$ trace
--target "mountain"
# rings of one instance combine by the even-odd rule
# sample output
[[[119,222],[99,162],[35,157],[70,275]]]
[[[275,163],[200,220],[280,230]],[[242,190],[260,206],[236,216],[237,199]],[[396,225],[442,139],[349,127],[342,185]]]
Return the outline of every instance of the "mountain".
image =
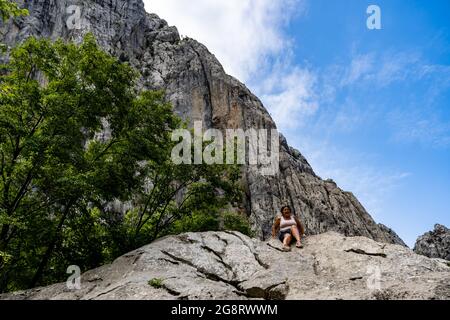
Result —
[[[150,300],[259,299],[273,300],[330,299],[375,299],[379,300],[424,299],[450,299],[450,265],[444,260],[426,258],[403,246],[376,242],[364,237],[348,238],[334,232],[308,237],[305,241],[305,249],[295,249],[288,253],[282,252],[277,241],[266,243],[245,236],[236,232],[208,232],[204,233],[190,233],[163,238],[119,258],[111,264],[87,272],[80,277],[80,290],[69,290],[65,283],[0,296],[0,300],[6,299],[21,300],[44,300],[48,299],[65,300]]]
[[[432,258],[439,258],[444,259],[450,261],[450,229],[449,229],[442,225],[436,224],[434,230],[426,233],[418,238],[414,248],[414,251],[419,254]]]
[[[165,89],[167,100],[173,104],[176,113],[190,122],[203,121],[204,128],[229,129],[275,129],[276,125],[259,99],[248,90],[245,85],[227,74],[215,56],[203,45],[192,39],[182,39],[176,29],[154,14],[146,13],[142,0],[92,0],[88,1],[60,0],[29,0],[21,3],[31,12],[28,17],[20,18],[1,26],[1,41],[12,46],[31,36],[80,41],[85,33],[92,32],[104,49],[122,61],[127,61],[141,73],[139,88],[155,90]],[[318,234],[329,231],[335,231],[348,236],[364,236],[381,242],[405,245],[392,230],[376,223],[353,194],[342,190],[331,180],[322,180],[315,172],[302,154],[289,146],[285,138],[281,137],[279,173],[274,176],[263,176],[256,166],[246,165],[243,170],[244,200],[239,210],[247,214],[257,236],[262,239],[268,239],[273,220],[282,205],[289,204],[303,221],[308,234]]]

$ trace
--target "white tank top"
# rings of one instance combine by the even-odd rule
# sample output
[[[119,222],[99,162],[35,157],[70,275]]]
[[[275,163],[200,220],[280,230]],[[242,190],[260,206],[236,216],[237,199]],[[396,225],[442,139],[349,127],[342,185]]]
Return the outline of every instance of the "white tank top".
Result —
[[[280,228],[281,231],[285,231],[289,230],[292,226],[296,226],[297,224],[293,215],[291,215],[290,219],[286,219],[282,216],[281,215]]]

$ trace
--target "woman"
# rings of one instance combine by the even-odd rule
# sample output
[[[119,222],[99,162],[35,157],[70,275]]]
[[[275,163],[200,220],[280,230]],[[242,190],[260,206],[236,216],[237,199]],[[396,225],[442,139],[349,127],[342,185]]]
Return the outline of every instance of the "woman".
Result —
[[[296,246],[298,248],[304,248],[301,242],[301,238],[304,234],[304,229],[301,223],[298,218],[293,215],[289,206],[284,206],[281,210],[281,216],[277,216],[274,223],[272,230],[272,237],[275,239],[278,232],[280,241],[283,242],[283,251],[289,251],[291,247],[291,243],[294,238],[297,241]]]

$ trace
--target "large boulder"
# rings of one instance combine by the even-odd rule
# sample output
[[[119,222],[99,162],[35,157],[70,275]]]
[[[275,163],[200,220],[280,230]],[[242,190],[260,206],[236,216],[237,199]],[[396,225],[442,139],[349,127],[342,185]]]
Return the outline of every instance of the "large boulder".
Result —
[[[66,283],[0,296],[0,299],[82,299],[93,300],[126,299],[186,299],[190,300],[207,299],[349,299],[450,299],[450,267],[446,261],[424,257],[403,246],[380,243],[364,237],[346,237],[334,232],[308,237],[304,240],[305,249],[294,248],[290,253],[282,252],[279,241],[272,240],[267,243],[253,239],[236,232],[205,232],[166,237],[119,258],[111,264],[87,272],[81,275],[81,290],[69,290]]]
[[[414,251],[419,254],[432,258],[439,258],[444,259],[450,261],[450,229],[449,229],[442,225],[436,224],[434,230],[426,233],[420,237],[418,239],[415,245]]]

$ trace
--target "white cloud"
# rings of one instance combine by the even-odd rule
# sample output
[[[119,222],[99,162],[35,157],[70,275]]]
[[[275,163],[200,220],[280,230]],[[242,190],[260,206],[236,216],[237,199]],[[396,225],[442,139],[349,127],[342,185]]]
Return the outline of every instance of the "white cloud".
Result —
[[[391,125],[393,140],[397,142],[416,142],[435,147],[450,147],[450,125],[445,115],[440,114],[435,103],[442,103],[442,99],[449,92],[450,84],[450,66],[446,65],[428,64],[417,51],[403,51],[395,52],[389,51],[382,53],[371,52],[363,54],[354,54],[349,64],[332,65],[320,70],[314,70],[314,74],[318,75],[314,87],[314,98],[321,109],[314,128],[323,132],[350,132],[375,121],[386,121]],[[399,106],[393,104],[388,98],[380,109],[378,105],[373,105],[371,100],[375,93],[391,89],[393,85],[419,85],[420,91],[406,93],[400,90],[392,99],[403,97],[406,102]],[[388,113],[388,105],[392,112]]]
[[[283,28],[294,15],[304,11],[303,0],[225,0],[221,1],[215,0],[144,0],[147,11],[158,14],[162,18],[167,20],[169,24],[177,26],[181,35],[193,38],[206,45],[222,64],[227,72],[242,81],[247,82],[253,74],[268,65],[267,60],[272,57],[282,55],[290,46],[289,39],[284,36]]]
[[[396,53],[393,53],[382,56],[378,65],[377,66],[378,72],[375,73],[372,78],[375,80],[377,85],[381,87],[387,86],[392,83],[398,81],[403,81],[408,78],[413,81],[412,77],[415,69],[419,67],[421,63],[420,58],[418,53],[414,52],[400,52]]]
[[[442,120],[435,114],[428,112],[426,107],[418,111],[403,111],[397,110],[390,113],[388,119],[394,130],[393,140],[400,143],[409,143],[418,142],[424,146],[438,148],[446,148],[450,147],[450,123]]]
[[[373,70],[374,64],[374,56],[371,54],[367,54],[365,55],[361,55],[357,56],[353,59],[349,68],[347,69],[346,74],[343,78],[341,85],[342,86],[350,85],[354,83],[362,78]]]
[[[280,129],[287,128],[297,128],[306,117],[313,114],[318,110],[319,106],[316,95],[316,75],[309,70],[288,64],[284,67],[279,64],[273,66],[273,70],[262,82],[256,90],[259,95],[268,108],[272,116]]]
[[[312,71],[295,65],[292,58],[292,42],[286,35],[285,28],[291,19],[306,12],[306,5],[304,0],[212,0],[149,0],[145,1],[147,11],[156,13],[173,25],[178,27],[180,34],[194,38],[207,46],[223,65],[226,71],[248,85],[259,96],[279,127],[295,127],[307,115],[313,114],[317,110],[319,105],[315,95],[316,76]]]
[[[329,87],[329,91],[335,93],[342,89],[356,87],[360,88],[364,87],[372,89],[380,89],[386,87],[395,82],[405,81],[407,79],[410,81],[420,80],[425,75],[436,71],[432,66],[427,66],[422,63],[420,59],[420,54],[416,52],[386,52],[384,53],[370,52],[362,54],[355,54],[350,57],[351,61],[347,65],[343,64],[328,66],[323,72],[322,85]]]

